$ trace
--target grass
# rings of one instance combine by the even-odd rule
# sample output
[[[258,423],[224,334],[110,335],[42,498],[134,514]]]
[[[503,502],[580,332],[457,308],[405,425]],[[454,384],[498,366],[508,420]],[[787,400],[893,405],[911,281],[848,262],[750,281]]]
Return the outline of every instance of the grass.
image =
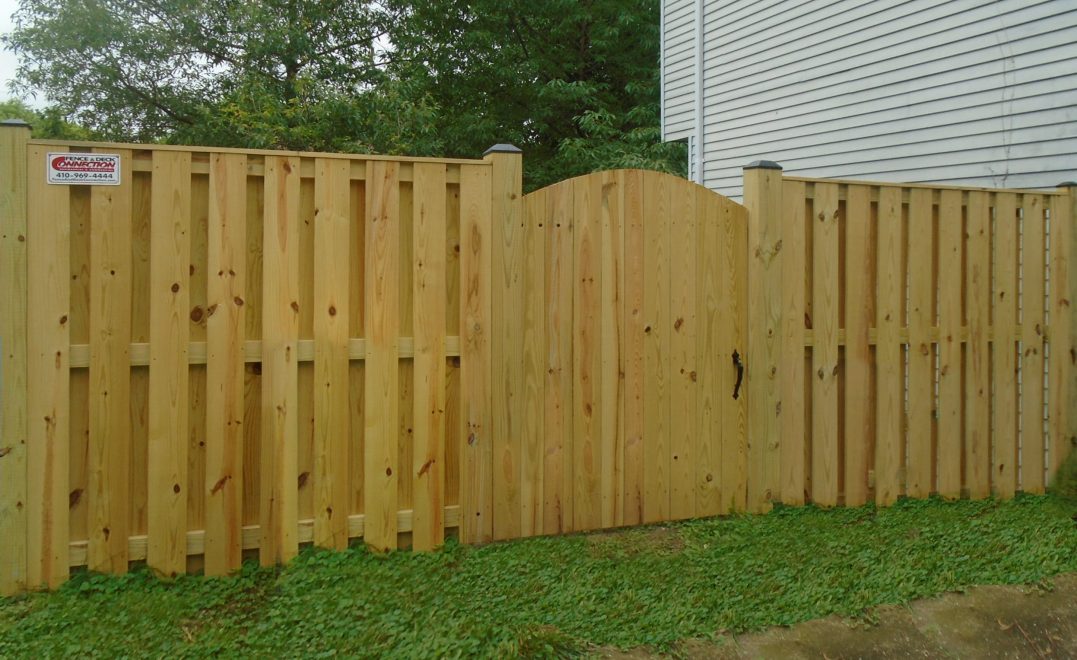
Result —
[[[880,604],[898,603],[976,584],[1040,583],[1055,574],[1077,570],[1077,504],[1056,496],[1021,496],[1011,501],[904,501],[889,509],[779,509],[769,515],[703,520],[610,533],[533,539],[474,548],[450,544],[439,553],[374,555],[360,548],[341,553],[306,551],[287,569],[259,569],[251,564],[229,579],[182,578],[166,583],[141,570],[123,577],[79,574],[58,592],[0,601],[0,656],[136,655],[201,657],[215,654],[273,656],[371,656],[572,655],[596,645],[670,647],[675,641],[786,624],[833,614],[861,616]]]

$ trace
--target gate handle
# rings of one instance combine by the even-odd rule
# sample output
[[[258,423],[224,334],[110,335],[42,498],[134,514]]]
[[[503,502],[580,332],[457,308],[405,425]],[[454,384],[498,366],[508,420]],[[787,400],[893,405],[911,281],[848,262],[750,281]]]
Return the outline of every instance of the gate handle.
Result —
[[[732,355],[732,361],[734,366],[737,370],[737,377],[732,397],[735,401],[739,396],[739,390],[742,383],[744,371],[744,364],[739,353],[735,349]]]

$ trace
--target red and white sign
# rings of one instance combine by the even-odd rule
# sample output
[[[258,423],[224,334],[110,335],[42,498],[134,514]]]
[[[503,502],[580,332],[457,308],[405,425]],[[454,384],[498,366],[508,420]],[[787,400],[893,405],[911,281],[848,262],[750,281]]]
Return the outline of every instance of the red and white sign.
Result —
[[[47,180],[49,184],[74,185],[120,185],[120,156],[115,154],[61,153],[47,153]]]

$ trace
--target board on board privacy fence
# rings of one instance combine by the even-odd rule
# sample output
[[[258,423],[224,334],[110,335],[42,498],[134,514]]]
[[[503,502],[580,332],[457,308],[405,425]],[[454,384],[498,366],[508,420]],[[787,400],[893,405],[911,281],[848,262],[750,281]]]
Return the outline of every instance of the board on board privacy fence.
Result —
[[[785,178],[766,161],[746,168],[744,206],[671,175],[631,170],[591,174],[522,195],[522,155],[512,147],[496,146],[480,161],[29,140],[25,125],[5,125],[0,137],[0,593],[61,584],[74,566],[119,574],[141,560],[166,576],[185,572],[228,573],[253,551],[265,565],[287,561],[304,543],[339,549],[358,537],[376,549],[437,547],[449,533],[469,543],[766,509],[773,503],[855,504],[938,493],[950,497],[1039,492],[1073,443],[1077,390],[1074,365],[1074,191],[998,191]],[[80,185],[48,183],[51,154],[118,155],[114,182]]]

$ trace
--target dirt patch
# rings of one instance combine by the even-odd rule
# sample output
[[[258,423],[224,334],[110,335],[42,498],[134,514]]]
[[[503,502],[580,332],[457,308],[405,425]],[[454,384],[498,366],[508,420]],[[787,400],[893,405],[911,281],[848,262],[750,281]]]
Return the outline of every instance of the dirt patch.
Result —
[[[684,541],[677,530],[669,527],[656,527],[638,530],[621,530],[603,533],[596,533],[588,536],[589,548],[592,556],[602,558],[624,558],[646,553],[664,556],[680,553],[685,547]]]
[[[779,658],[783,659],[846,658],[1058,658],[1077,657],[1077,573],[1061,576],[1045,587],[985,586],[972,588],[962,594],[953,593],[900,606],[885,606],[872,612],[873,623],[832,617],[740,636],[726,636],[714,642],[687,641],[678,646],[676,655],[697,658]],[[645,650],[639,649],[627,653],[609,652],[606,657],[642,658],[655,656]]]

